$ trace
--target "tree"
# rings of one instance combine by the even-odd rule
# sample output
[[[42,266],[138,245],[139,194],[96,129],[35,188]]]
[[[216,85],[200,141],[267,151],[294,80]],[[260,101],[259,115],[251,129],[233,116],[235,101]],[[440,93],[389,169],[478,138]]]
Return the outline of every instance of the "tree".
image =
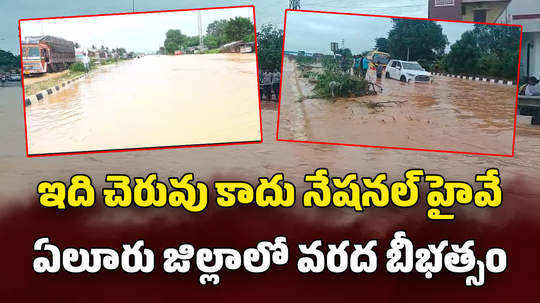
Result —
[[[233,19],[230,19],[227,23],[225,27],[225,35],[227,42],[237,41],[242,40],[247,36],[253,34],[254,26],[252,22],[249,18],[241,17],[237,17]]]
[[[13,55],[12,53],[8,51],[0,50],[0,70],[9,70],[16,69],[20,68],[20,56]]]
[[[174,54],[175,51],[180,49],[182,46],[186,38],[186,36],[182,34],[180,30],[175,30],[171,29],[166,32],[166,38],[164,42],[164,47],[167,54]]]
[[[447,57],[446,68],[449,72],[465,74],[492,76],[512,79],[516,77],[518,67],[520,39],[520,30],[516,27],[489,25],[475,25],[473,30],[465,31],[459,40],[451,46],[451,49]]]
[[[353,58],[351,50],[349,48],[346,48],[342,49],[338,49],[335,53],[340,55],[340,66],[342,70],[342,71],[346,71],[351,67],[353,62]]]
[[[397,59],[406,60],[409,53],[409,59],[413,61],[419,61],[425,64],[430,64],[443,54],[448,42],[447,36],[443,34],[441,25],[433,21],[401,19],[392,19],[393,26],[388,35],[388,46],[391,56]]]
[[[209,36],[225,36],[225,29],[227,25],[227,20],[221,19],[222,20],[218,20],[214,21],[208,25],[206,34]]]
[[[273,25],[269,24],[264,24],[261,28],[257,35],[257,45],[258,55],[259,69],[262,71],[275,71],[280,69],[281,65],[282,46],[283,40],[283,31],[274,27]]]
[[[389,46],[389,41],[387,38],[381,37],[375,39],[375,46],[379,51],[388,53],[390,51]]]
[[[183,44],[182,43],[182,47],[191,47],[198,46],[199,44],[199,36],[188,36],[190,37],[186,37]]]

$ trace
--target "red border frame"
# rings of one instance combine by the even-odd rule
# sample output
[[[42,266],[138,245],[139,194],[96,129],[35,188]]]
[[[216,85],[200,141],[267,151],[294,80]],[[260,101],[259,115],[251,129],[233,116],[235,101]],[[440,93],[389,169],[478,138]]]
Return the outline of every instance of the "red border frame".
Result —
[[[258,77],[259,73],[259,65],[257,43],[257,32],[255,6],[253,5],[243,5],[239,6],[227,6],[221,7],[199,8],[188,9],[166,10],[153,11],[133,12],[119,13],[101,14],[89,15],[67,16],[36,18],[18,19],[19,40],[20,54],[21,76],[23,96],[23,100],[22,104],[24,113],[25,137],[26,147],[26,157],[37,157],[71,155],[118,152],[167,149],[215,146],[250,144],[259,144],[263,142],[262,115],[260,95],[260,86]],[[24,81],[22,51],[21,21],[43,20],[56,19],[64,19],[90,17],[125,15],[145,14],[156,13],[163,13],[187,11],[208,10],[239,8],[248,8],[252,8],[253,16],[255,43],[255,49],[257,72],[257,93],[259,105],[259,115],[260,137],[260,141],[251,141],[233,142],[219,143],[197,144],[188,145],[168,146],[118,149],[87,151],[48,153],[42,154],[34,154],[30,155],[28,152],[28,140],[26,114]]]
[[[448,150],[413,148],[386,146],[384,146],[338,143],[329,142],[309,141],[283,139],[279,139],[279,126],[281,102],[281,87],[280,90],[276,136],[277,141],[320,144],[345,146],[366,147],[417,151],[450,153],[457,154],[480,155],[491,156],[514,157],[515,153],[516,128],[518,104],[519,80],[520,69],[519,62],[521,62],[521,58],[523,31],[523,25],[473,22],[469,21],[448,20],[410,17],[394,16],[366,14],[350,13],[323,11],[311,10],[298,10],[286,9],[285,12],[283,36],[281,72],[281,86],[283,85],[283,65],[284,59],[287,16],[289,11],[299,12],[328,14],[347,15],[360,16],[375,17],[392,18],[446,22],[477,24],[520,27],[520,48],[518,65],[515,109],[514,110],[514,126],[512,142],[512,154],[497,154],[489,153],[467,152]]]

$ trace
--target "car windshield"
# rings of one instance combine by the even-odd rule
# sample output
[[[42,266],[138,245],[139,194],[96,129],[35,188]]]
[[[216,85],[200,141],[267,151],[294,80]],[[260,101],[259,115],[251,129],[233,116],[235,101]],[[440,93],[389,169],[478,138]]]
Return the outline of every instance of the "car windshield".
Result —
[[[26,53],[25,51],[26,57],[38,57],[40,56],[39,49],[38,47],[28,47]]]
[[[385,55],[381,54],[374,54],[373,57],[373,62],[378,62],[383,64],[387,64],[389,60],[389,57]]]
[[[421,65],[415,62],[402,62],[403,68],[404,69],[410,70],[414,70],[423,71],[424,70]]]

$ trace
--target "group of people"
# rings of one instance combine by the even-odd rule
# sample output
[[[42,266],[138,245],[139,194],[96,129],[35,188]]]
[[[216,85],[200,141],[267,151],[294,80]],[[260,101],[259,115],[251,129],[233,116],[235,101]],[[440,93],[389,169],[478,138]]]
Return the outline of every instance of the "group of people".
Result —
[[[520,87],[520,93],[521,95],[532,96],[540,96],[540,87],[539,82],[540,82],[536,77],[532,76],[533,77],[527,77],[526,80],[526,84]]]
[[[260,84],[259,82],[260,95],[262,99],[269,100],[276,100],[279,98],[280,82],[281,77],[280,72],[276,71],[277,72],[272,72],[264,71],[266,72],[259,71],[259,78]]]
[[[370,61],[365,57],[360,55],[356,55],[355,57],[354,55],[353,67],[353,71],[355,76],[359,76],[360,74],[365,78],[370,66]]]

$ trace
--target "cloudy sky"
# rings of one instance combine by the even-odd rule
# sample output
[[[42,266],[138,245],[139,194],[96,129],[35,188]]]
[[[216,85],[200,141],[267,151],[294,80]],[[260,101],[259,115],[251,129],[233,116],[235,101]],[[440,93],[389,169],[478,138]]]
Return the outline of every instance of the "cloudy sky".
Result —
[[[317,52],[330,54],[330,42],[339,42],[341,47],[342,39],[344,39],[345,47],[350,48],[354,54],[367,50],[372,50],[375,45],[375,39],[381,37],[387,37],[388,33],[392,27],[391,18],[317,13],[297,12],[289,12],[287,16],[287,23],[285,39],[285,49],[294,51],[297,50],[304,50],[308,52]],[[451,45],[460,38],[462,33],[473,28],[472,24],[459,23],[453,22],[438,22],[443,27],[443,32],[447,37]]]
[[[35,20],[21,21],[21,33],[22,37],[50,34],[78,43],[83,48],[88,48],[94,45],[98,47],[102,45],[112,48],[123,47],[129,51],[142,52],[156,52],[163,43],[166,31],[170,29],[179,29],[185,35],[194,36],[198,34],[198,11],[181,11],[179,12],[171,12],[140,14],[121,15],[57,19]],[[208,24],[216,20],[233,18],[239,16],[253,19],[253,8],[237,8],[213,10],[200,10],[203,30],[204,33]]]
[[[30,18],[81,15],[126,12],[132,11],[132,0],[0,0],[0,48],[17,53],[19,52],[17,23],[19,19]],[[135,11],[166,10],[208,7],[218,6],[249,5],[254,4],[256,8],[256,16],[257,24],[271,23],[279,27],[283,27],[284,10],[288,8],[289,0],[158,0],[134,0],[135,6]],[[427,17],[427,0],[301,0],[302,9],[363,13],[367,13],[400,16]]]

